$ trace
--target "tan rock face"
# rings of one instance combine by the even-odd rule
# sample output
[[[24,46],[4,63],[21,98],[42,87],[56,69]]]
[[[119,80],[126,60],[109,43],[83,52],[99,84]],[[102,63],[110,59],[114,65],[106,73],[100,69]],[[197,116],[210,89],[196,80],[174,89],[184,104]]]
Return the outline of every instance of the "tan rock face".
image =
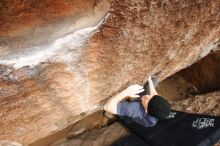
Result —
[[[70,1],[66,0],[60,1],[19,1],[5,0],[0,2],[0,64],[0,109],[0,140],[8,140],[16,141],[23,144],[29,144],[56,131],[60,130],[68,125],[77,121],[86,115],[98,109],[103,101],[128,85],[134,83],[142,83],[149,75],[157,74],[160,80],[165,78],[185,67],[190,65],[207,54],[210,50],[216,48],[215,44],[218,40],[220,33],[220,2],[216,1],[177,1],[173,2],[169,1],[133,1],[121,0],[103,1],[99,0],[83,1]]]

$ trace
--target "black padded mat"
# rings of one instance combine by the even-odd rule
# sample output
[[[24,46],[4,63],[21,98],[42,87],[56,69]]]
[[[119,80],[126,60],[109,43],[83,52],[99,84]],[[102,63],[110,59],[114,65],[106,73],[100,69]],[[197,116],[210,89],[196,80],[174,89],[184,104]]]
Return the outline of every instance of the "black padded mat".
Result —
[[[149,127],[147,128],[141,125],[140,125],[129,118],[125,117],[120,117],[121,120],[123,124],[131,130],[136,136],[132,137],[134,141],[137,139],[140,141],[140,139],[146,144],[144,145],[151,146],[211,146],[215,143],[220,139],[220,117],[214,116],[203,115],[186,113],[177,111],[172,111],[172,114],[170,115],[170,119],[163,120],[159,121],[158,122],[154,127]]]

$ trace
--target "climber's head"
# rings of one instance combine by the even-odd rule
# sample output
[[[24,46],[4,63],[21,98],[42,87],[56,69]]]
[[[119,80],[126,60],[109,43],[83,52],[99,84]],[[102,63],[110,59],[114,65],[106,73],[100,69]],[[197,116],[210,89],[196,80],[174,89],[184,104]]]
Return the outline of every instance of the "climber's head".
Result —
[[[141,100],[146,112],[150,115],[156,117],[158,119],[166,119],[169,115],[171,111],[170,105],[166,99],[160,96],[156,95],[144,95],[146,96],[142,96]]]

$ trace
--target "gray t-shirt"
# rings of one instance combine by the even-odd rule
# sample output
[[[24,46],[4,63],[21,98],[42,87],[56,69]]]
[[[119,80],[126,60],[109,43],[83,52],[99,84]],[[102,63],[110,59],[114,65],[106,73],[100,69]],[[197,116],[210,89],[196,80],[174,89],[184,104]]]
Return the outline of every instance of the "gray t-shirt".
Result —
[[[139,101],[133,101],[129,102],[125,100],[121,101],[120,101],[117,106],[117,115],[122,116],[126,116],[131,118],[136,122],[146,127],[151,127],[155,125],[157,123],[157,119],[155,117],[151,116],[145,112],[144,108],[141,102]]]

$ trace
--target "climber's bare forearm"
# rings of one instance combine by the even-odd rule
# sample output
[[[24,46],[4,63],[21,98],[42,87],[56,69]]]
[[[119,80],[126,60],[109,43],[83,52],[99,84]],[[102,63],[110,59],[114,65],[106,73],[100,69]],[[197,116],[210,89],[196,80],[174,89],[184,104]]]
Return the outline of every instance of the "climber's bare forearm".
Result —
[[[158,95],[158,94],[153,84],[151,77],[149,77],[148,81],[149,85],[149,89],[150,95],[154,95],[152,96],[157,95]]]

